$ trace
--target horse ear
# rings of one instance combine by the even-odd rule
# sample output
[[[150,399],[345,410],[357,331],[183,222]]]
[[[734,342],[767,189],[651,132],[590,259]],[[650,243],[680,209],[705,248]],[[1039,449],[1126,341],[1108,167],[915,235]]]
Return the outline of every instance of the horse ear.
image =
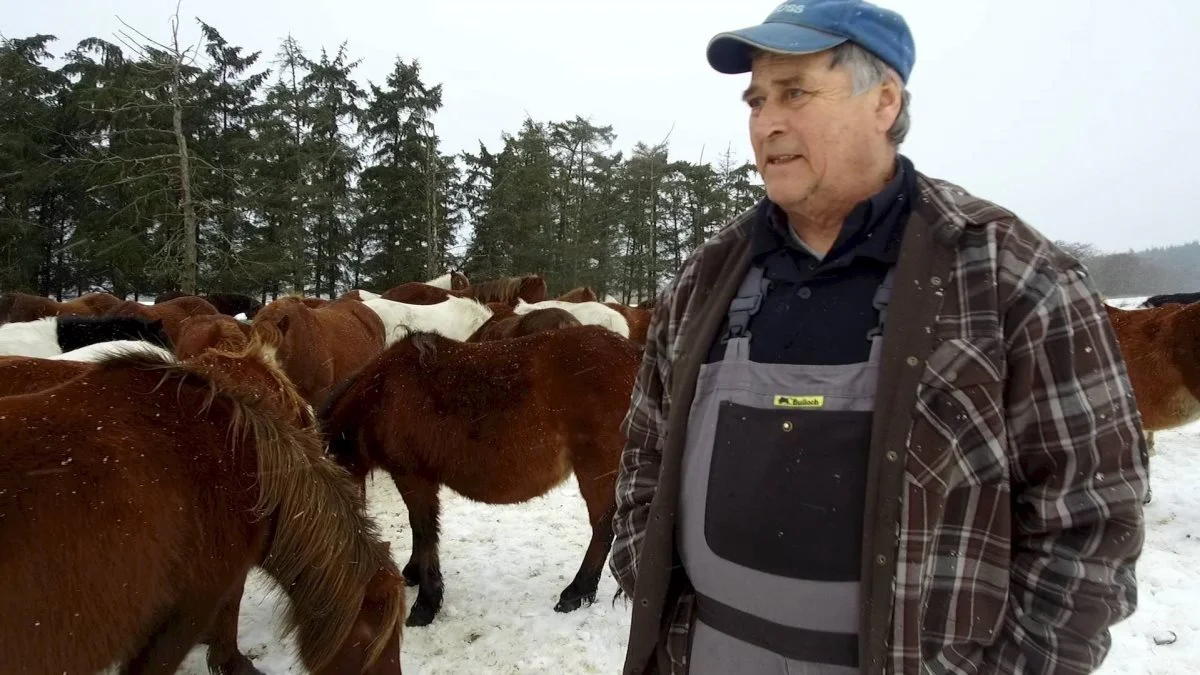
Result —
[[[279,320],[275,322],[275,327],[282,338],[285,335],[290,325],[290,315],[284,314]]]

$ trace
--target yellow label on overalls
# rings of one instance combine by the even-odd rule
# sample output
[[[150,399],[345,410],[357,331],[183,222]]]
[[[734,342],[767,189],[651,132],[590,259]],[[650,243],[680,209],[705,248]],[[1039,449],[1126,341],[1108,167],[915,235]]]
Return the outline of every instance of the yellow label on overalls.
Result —
[[[813,396],[777,395],[774,398],[774,404],[778,407],[801,408],[819,408],[824,406],[824,396]]]

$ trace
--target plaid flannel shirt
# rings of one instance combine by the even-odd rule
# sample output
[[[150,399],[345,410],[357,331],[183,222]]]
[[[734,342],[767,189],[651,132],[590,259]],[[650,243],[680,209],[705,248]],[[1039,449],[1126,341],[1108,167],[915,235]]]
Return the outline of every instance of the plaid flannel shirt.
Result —
[[[889,638],[884,671],[899,673],[1027,673],[1043,675],[1092,672],[1102,663],[1111,645],[1109,627],[1131,615],[1136,606],[1135,564],[1143,545],[1142,499],[1148,478],[1146,445],[1127,372],[1101,300],[1083,267],[1014,215],[947,182],[919,175],[920,202],[916,205],[936,230],[956,240],[952,274],[929,292],[941,295],[932,348],[915,389],[894,412],[911,416],[898,527]],[[683,339],[706,343],[711,336],[687,336],[692,314],[712,280],[700,278],[701,259],[724,255],[731,241],[748,237],[752,211],[744,214],[695,251],[671,285],[660,294],[623,430],[628,440],[620,463],[611,569],[623,592],[633,598],[644,534],[658,482],[672,396],[672,373]],[[671,635],[687,636],[692,622],[691,596],[687,593],[666,611],[672,615]],[[673,673],[684,673],[685,638],[668,647]]]

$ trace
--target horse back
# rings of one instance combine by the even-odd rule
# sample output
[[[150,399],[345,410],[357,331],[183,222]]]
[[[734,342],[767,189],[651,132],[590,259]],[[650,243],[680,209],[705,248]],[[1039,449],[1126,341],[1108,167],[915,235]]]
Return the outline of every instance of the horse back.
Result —
[[[440,303],[452,295],[459,297],[469,297],[465,291],[451,291],[421,282],[406,282],[384,292],[381,297],[385,299],[407,304],[426,305]]]
[[[69,381],[91,370],[94,364],[82,362],[48,359],[32,357],[0,356],[0,397],[21,395],[48,389]]]
[[[10,322],[15,323],[32,321],[42,318],[56,316],[62,313],[60,304],[49,298],[35,295],[17,292],[5,294],[5,299],[0,302],[0,309],[7,308],[6,314],[0,314],[0,323]]]

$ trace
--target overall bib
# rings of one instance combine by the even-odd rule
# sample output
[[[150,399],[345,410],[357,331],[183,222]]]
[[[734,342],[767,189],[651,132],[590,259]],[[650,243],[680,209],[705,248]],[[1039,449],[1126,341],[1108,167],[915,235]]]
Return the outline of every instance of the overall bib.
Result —
[[[730,306],[724,360],[703,365],[699,372],[683,458],[677,538],[682,562],[696,592],[697,618],[690,642],[689,675],[857,675],[862,538],[869,441],[881,350],[883,323],[894,277],[890,270],[873,298],[880,320],[864,338],[871,342],[868,361],[843,365],[800,365],[751,362],[748,321],[759,309],[767,286],[762,267],[751,266]]]

